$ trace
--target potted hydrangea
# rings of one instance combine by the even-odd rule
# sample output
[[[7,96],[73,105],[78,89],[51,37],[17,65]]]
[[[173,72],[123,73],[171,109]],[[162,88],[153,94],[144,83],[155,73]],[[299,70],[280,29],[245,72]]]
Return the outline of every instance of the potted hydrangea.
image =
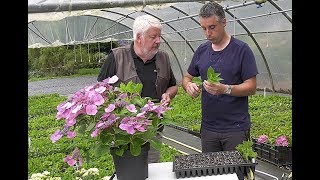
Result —
[[[259,138],[255,139],[253,139],[254,145],[253,144],[254,149],[258,154],[258,158],[274,164],[280,166],[284,166],[291,165],[292,163],[292,151],[290,146],[289,148],[289,144],[288,139],[286,136],[282,135],[279,136],[275,139],[274,144],[270,142],[269,137],[264,134],[259,136]]]
[[[140,156],[142,147],[147,144],[154,148],[160,150],[162,143],[154,138],[156,136],[158,128],[161,123],[163,125],[167,123],[163,118],[164,113],[169,109],[168,104],[160,103],[154,103],[151,98],[147,97],[142,98],[140,95],[142,88],[142,84],[137,84],[130,82],[126,84],[121,83],[119,87],[113,86],[118,80],[117,75],[102,81],[86,87],[76,92],[65,101],[61,103],[57,106],[57,120],[64,120],[62,128],[55,131],[51,136],[51,141],[55,143],[64,136],[71,139],[80,134],[88,134],[85,137],[93,138],[97,140],[94,147],[96,155],[100,155],[110,151],[111,148],[117,156],[122,156],[125,152],[130,151],[131,156]],[[63,160],[71,166],[81,166],[83,160],[77,146],[71,154],[66,156]]]

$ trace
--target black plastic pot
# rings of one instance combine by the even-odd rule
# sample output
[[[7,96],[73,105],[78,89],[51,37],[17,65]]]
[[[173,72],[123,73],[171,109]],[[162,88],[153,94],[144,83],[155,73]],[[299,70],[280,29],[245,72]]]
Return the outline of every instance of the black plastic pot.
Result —
[[[150,145],[151,144],[147,143],[141,148],[141,154],[138,156],[134,156],[131,154],[129,150],[125,151],[122,157],[115,154],[115,149],[110,148],[110,152],[113,158],[116,174],[118,180],[145,180],[148,176],[148,152],[150,149]]]

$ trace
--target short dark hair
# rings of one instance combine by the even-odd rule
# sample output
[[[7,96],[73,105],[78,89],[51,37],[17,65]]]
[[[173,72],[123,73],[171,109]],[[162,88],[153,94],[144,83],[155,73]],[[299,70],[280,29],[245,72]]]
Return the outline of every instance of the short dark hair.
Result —
[[[219,4],[215,2],[209,2],[205,4],[201,7],[199,14],[199,16],[205,18],[209,17],[214,16],[218,17],[219,21],[222,21],[225,17],[225,13],[223,7]]]

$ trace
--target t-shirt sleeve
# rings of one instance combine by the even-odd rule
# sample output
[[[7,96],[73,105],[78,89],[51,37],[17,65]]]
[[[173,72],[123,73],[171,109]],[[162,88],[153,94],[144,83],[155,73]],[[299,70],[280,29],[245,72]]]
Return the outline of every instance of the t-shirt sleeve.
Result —
[[[112,50],[106,58],[102,67],[101,68],[100,72],[97,78],[97,81],[101,82],[102,81],[107,78],[116,75],[116,65],[114,56]]]
[[[257,75],[258,73],[258,71],[255,58],[253,53],[249,46],[246,43],[244,46],[244,54],[243,56],[241,76],[243,81],[244,81],[253,77]]]
[[[200,76],[199,70],[197,66],[198,56],[198,50],[196,50],[194,54],[187,70],[188,73],[194,77],[196,77]]]
[[[173,72],[171,66],[170,68],[170,74],[169,87],[177,85],[176,84],[176,79]]]

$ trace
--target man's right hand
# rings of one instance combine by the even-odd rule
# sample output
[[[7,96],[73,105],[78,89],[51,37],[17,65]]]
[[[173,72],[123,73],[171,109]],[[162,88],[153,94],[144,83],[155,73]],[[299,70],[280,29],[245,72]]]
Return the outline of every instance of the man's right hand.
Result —
[[[186,92],[191,96],[194,98],[198,97],[201,91],[201,90],[196,83],[190,82],[189,81],[186,87]]]

